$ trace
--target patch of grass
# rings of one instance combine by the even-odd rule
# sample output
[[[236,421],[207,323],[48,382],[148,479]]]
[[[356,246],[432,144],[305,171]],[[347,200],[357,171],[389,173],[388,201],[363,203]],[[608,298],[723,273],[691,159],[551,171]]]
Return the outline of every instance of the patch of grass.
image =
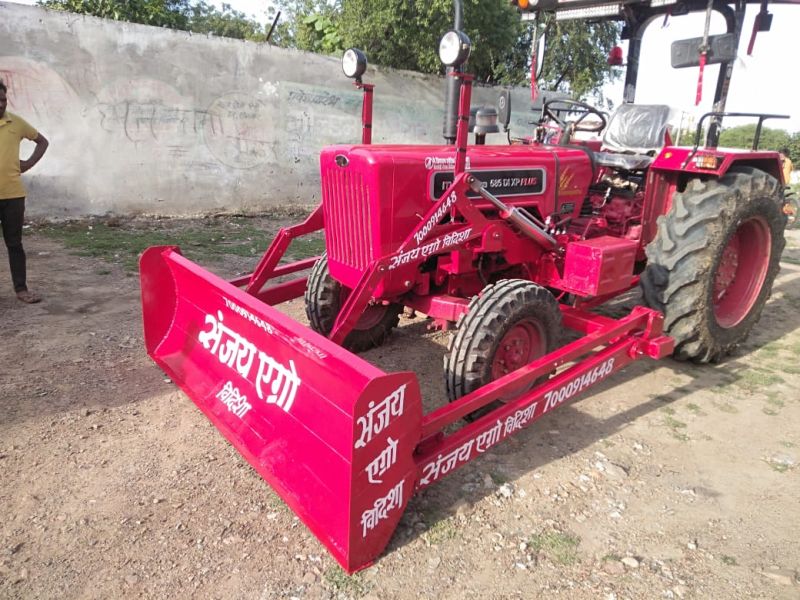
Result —
[[[769,466],[775,471],[780,473],[784,473],[791,469],[789,465],[782,463],[778,463],[770,461],[766,461]]]
[[[687,427],[687,424],[668,415],[664,418],[664,423],[668,428],[672,436],[676,439],[683,442],[689,441],[689,436],[681,430]]]
[[[783,378],[774,372],[764,369],[759,369],[755,368],[753,369],[745,370],[741,375],[740,379],[736,383],[737,386],[751,392],[763,391],[766,388],[785,382]]]
[[[721,555],[720,560],[725,564],[731,566],[736,566],[739,564],[738,563],[735,557],[730,556],[726,555]]]
[[[119,223],[110,219],[74,222],[64,224],[43,226],[38,229],[44,235],[60,242],[80,256],[96,257],[118,264],[131,271],[136,271],[139,254],[146,248],[156,245],[177,245],[189,259],[199,262],[217,259],[226,255],[258,258],[266,250],[274,234],[258,226],[261,221],[239,217],[190,220],[154,220],[145,222],[141,220]],[[295,260],[320,254],[324,249],[324,239],[320,232],[293,241],[287,256]]]
[[[457,537],[458,533],[458,528],[453,517],[443,518],[434,522],[422,536],[432,545],[435,545]]]
[[[321,235],[316,236],[310,235],[294,239],[287,250],[287,255],[291,256],[295,261],[320,255],[325,251],[325,242]]]
[[[781,408],[785,406],[785,402],[781,399],[779,395],[775,393],[769,393],[767,398],[767,402],[772,405],[778,408]]]
[[[700,406],[694,403],[690,403],[686,406],[688,410],[696,415],[700,416],[705,415],[705,414],[700,407]]]
[[[687,424],[683,422],[677,420],[670,416],[668,416],[663,420],[666,426],[672,429],[677,429],[686,428]]]
[[[788,374],[796,375],[800,374],[800,366],[790,365],[792,364],[788,364],[782,367],[782,371]]]
[[[736,407],[729,403],[714,403],[715,407],[722,412],[730,414],[736,414],[740,411]]]
[[[329,568],[323,573],[323,577],[326,584],[338,594],[344,594],[356,598],[363,596],[367,591],[367,586],[361,575],[358,574],[350,576],[342,569],[337,565]]]
[[[788,448],[792,448],[796,446],[795,444],[789,441],[781,441],[780,443],[783,447]]]
[[[777,357],[780,353],[783,348],[781,341],[773,341],[766,344],[760,348],[757,352],[759,358],[772,359]]]
[[[674,415],[676,411],[675,410],[674,408],[667,406],[668,407],[664,407],[661,409],[665,414],[670,415]]]
[[[779,414],[778,411],[769,407],[763,407],[762,410],[763,413],[769,416],[776,416]]]
[[[489,473],[492,481],[496,486],[500,486],[510,481],[509,477],[504,473],[498,470],[494,470]]]
[[[562,532],[548,532],[535,535],[528,541],[528,545],[536,552],[543,552],[552,562],[562,565],[572,565],[578,561],[577,549],[580,542],[578,537]]]
[[[603,562],[617,562],[621,561],[622,557],[619,555],[614,553],[610,553],[603,556],[602,559]]]

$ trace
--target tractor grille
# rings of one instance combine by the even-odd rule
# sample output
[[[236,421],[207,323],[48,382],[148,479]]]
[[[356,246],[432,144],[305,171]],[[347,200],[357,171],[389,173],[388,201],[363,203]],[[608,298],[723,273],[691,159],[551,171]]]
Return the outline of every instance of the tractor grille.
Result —
[[[363,271],[373,258],[371,238],[372,232],[369,203],[369,190],[364,184],[362,173],[352,173],[339,167],[326,170],[322,178],[322,185],[326,225],[327,247],[330,259]]]

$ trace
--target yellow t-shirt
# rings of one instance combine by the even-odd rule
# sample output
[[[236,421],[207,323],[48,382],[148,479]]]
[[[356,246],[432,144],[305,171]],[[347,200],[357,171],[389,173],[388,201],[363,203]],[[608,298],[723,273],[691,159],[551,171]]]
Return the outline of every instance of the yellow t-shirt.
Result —
[[[20,144],[22,139],[34,140],[39,136],[38,131],[20,117],[6,111],[4,115],[0,120],[0,200],[23,197],[27,194],[20,178]]]

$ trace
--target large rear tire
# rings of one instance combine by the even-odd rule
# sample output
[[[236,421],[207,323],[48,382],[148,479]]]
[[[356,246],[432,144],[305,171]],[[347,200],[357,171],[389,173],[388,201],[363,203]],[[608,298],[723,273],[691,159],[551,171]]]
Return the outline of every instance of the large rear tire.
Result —
[[[784,207],[784,213],[787,218],[787,229],[794,229],[800,227],[800,202],[795,193],[788,188],[787,187],[785,192],[786,198],[786,203]]]
[[[487,286],[480,295],[472,299],[468,313],[460,319],[444,362],[445,379],[448,398],[451,402],[556,349],[561,336],[561,313],[557,301],[548,290],[527,280],[509,279]],[[497,407],[497,402],[468,416],[469,421]],[[511,396],[520,395],[529,387],[513,391]]]
[[[704,363],[718,361],[744,341],[758,320],[772,289],[785,243],[784,232],[783,195],[778,181],[767,173],[751,167],[737,167],[718,180],[691,179],[684,191],[675,194],[670,212],[658,218],[657,236],[646,248],[648,264],[640,279],[646,303],[664,313],[666,333],[676,339],[674,358]]]
[[[327,257],[324,253],[311,269],[304,298],[307,317],[313,330],[327,337],[332,330],[338,315],[349,291],[330,275],[328,267]],[[382,345],[388,337],[392,329],[397,326],[402,306],[397,304],[382,305],[376,304],[368,307],[355,327],[348,335],[342,345],[349,350],[358,352]]]

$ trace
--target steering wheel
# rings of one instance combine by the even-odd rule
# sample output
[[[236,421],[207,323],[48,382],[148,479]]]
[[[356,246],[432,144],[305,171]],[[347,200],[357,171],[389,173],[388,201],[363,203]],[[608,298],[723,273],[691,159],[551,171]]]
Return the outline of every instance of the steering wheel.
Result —
[[[542,105],[542,116],[539,123],[543,125],[547,118],[556,123],[562,130],[559,143],[569,143],[572,133],[579,131],[597,133],[603,130],[607,124],[606,116],[599,110],[583,102],[570,99],[550,99]],[[581,113],[575,121],[567,121],[561,118],[558,112]],[[590,115],[594,115],[599,119],[599,123],[580,125]]]

